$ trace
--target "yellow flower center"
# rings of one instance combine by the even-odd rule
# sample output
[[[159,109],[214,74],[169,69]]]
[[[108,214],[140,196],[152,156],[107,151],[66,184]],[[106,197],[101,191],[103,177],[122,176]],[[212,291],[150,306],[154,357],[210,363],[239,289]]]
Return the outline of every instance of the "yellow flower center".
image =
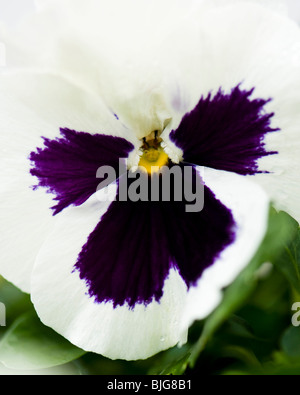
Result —
[[[143,153],[140,159],[138,166],[145,169],[150,176],[154,172],[158,171],[162,167],[167,165],[169,161],[168,155],[166,154],[161,146],[162,139],[158,137],[158,132],[153,132],[151,135],[143,139],[143,144],[142,149]]]

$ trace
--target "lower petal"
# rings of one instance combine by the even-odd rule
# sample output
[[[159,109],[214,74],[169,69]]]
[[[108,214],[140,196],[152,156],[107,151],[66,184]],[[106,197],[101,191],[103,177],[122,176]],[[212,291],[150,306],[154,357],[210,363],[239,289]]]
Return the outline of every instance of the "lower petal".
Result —
[[[85,282],[80,277],[78,271],[74,271],[74,266],[84,245],[102,217],[109,207],[110,202],[100,202],[95,194],[80,207],[70,207],[58,216],[55,228],[44,245],[38,256],[32,278],[32,299],[36,309],[42,321],[67,338],[74,344],[87,351],[96,352],[112,359],[120,359],[133,360],[147,358],[165,349],[186,341],[186,331],[182,333],[180,327],[180,318],[182,314],[186,292],[186,285],[176,269],[171,269],[164,284],[163,295],[159,301],[153,300],[146,305],[142,304],[135,305],[134,310],[125,304],[116,306],[112,301],[97,303],[94,298],[90,296]],[[118,252],[118,244],[114,247]],[[117,225],[117,218],[113,225]]]
[[[169,233],[160,227],[164,222],[154,223],[158,216],[149,218],[151,235],[147,233],[145,238],[145,224],[142,211],[138,211],[138,220],[132,211],[126,212],[127,202],[122,212],[116,212],[119,202],[102,201],[105,191],[100,191],[79,207],[70,207],[58,216],[55,228],[40,252],[34,269],[32,281],[32,299],[42,321],[83,349],[101,354],[112,359],[143,359],[186,340],[187,329],[194,319],[202,318],[213,310],[220,301],[222,288],[230,283],[248,263],[256,251],[265,233],[269,207],[267,198],[260,188],[238,175],[209,169],[198,169],[206,185],[215,195],[219,214],[201,218],[206,226],[199,224],[203,238],[199,234],[199,250],[193,250],[197,259],[190,253],[191,246],[182,242],[194,239],[197,230],[190,221],[182,229],[173,222],[169,224]],[[224,212],[232,214],[237,228],[234,241],[223,243],[212,257],[209,242],[214,245],[222,231],[229,232],[228,228],[223,228],[219,215]],[[215,230],[215,241],[205,236],[205,227],[210,232],[210,227]],[[203,211],[209,214],[211,207],[211,199],[209,194]],[[84,265],[80,257],[88,258],[92,265]],[[115,184],[110,192],[112,198],[117,197]],[[171,233],[180,238],[172,237],[173,245],[167,241]],[[101,224],[106,224],[99,236],[99,218]],[[191,216],[195,217],[195,213],[185,213]],[[101,267],[96,268],[100,260]],[[111,218],[111,213],[118,214]],[[127,203],[134,208],[135,204]],[[210,220],[205,224],[205,218]]]

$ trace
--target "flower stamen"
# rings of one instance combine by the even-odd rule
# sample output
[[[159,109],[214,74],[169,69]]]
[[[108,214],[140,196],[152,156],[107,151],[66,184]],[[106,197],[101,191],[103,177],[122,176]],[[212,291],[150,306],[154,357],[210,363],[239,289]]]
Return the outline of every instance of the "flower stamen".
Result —
[[[162,167],[167,165],[169,161],[169,157],[163,149],[161,145],[162,141],[163,141],[160,137],[160,131],[154,131],[148,136],[143,138],[143,144],[141,148],[142,152],[142,156],[140,158],[138,166],[145,169],[149,175],[153,173],[153,172],[157,171]]]

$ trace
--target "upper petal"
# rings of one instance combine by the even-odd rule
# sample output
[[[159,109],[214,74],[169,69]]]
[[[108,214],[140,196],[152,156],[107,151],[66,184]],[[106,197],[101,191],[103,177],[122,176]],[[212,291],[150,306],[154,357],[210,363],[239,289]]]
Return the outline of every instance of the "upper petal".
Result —
[[[146,1],[129,0],[125,3],[119,0],[109,1],[81,0],[69,1],[70,0],[43,2],[37,15],[33,15],[14,35],[10,34],[6,39],[8,51],[8,64],[21,65],[24,58],[23,66],[30,66],[55,70],[79,84],[101,95],[110,107],[119,113],[121,119],[134,129],[140,138],[164,126],[164,121],[172,117],[172,109],[169,105],[165,82],[166,76],[161,74],[161,69],[166,65],[172,64],[174,68],[171,73],[176,80],[176,66],[171,52],[175,42],[181,44],[182,38],[189,37],[192,25],[199,24],[201,16],[211,9],[234,3],[234,1],[212,1],[155,0],[150,3]],[[15,45],[20,45],[20,54],[15,55]],[[186,51],[186,44],[177,51]],[[179,30],[180,40],[176,39]],[[198,51],[192,51],[198,56]],[[270,3],[264,0],[263,4]]]
[[[132,132],[117,120],[114,109],[107,107],[100,96],[93,93],[82,87],[78,84],[56,73],[31,70],[19,70],[17,71],[6,71],[0,74],[0,80],[1,92],[13,100],[17,101],[29,109],[32,113],[34,122],[34,116],[45,121],[54,132],[53,134],[59,135],[60,128],[67,128],[75,130],[84,131],[93,134],[98,133],[125,138],[135,144],[136,139]],[[51,137],[51,136],[41,133],[40,136]]]

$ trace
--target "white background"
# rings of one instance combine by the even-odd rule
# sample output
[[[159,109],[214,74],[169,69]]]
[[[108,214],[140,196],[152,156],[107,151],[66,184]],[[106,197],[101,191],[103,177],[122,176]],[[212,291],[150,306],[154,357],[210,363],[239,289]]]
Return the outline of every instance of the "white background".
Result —
[[[34,10],[34,5],[35,1],[33,0],[0,0],[0,20],[7,23],[8,24],[12,25],[16,23],[27,13],[29,13]]]
[[[289,9],[289,13],[291,17],[295,19],[299,24],[300,22],[300,0],[286,0],[286,2],[288,5]],[[1,0],[0,1],[1,3]]]
[[[22,17],[24,15],[31,12],[34,8],[35,0],[0,0],[0,21],[4,21],[8,24],[13,25],[17,23]],[[300,23],[300,0],[285,0],[289,8],[289,15],[299,23]]]

